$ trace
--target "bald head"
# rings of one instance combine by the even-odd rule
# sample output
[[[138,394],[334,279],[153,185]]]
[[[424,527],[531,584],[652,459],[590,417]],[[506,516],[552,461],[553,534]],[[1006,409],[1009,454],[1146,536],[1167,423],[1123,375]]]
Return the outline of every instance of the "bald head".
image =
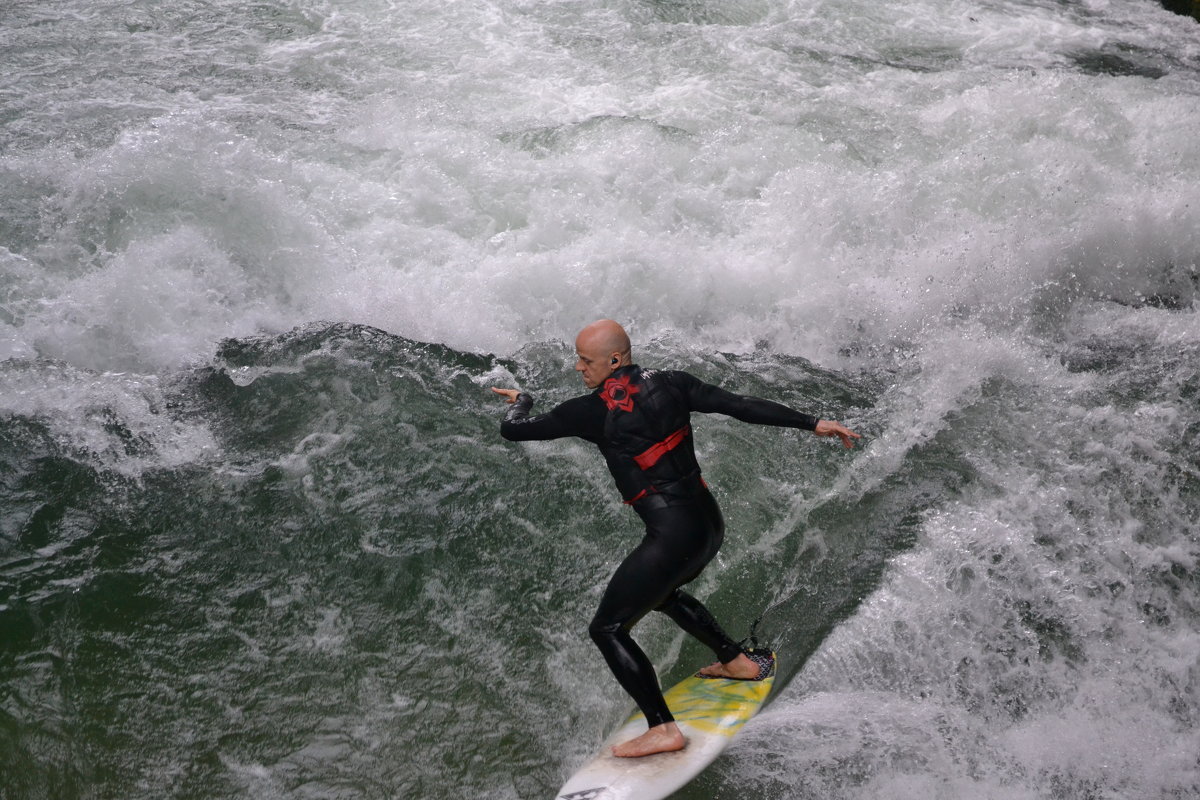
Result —
[[[576,350],[579,360],[574,368],[582,374],[586,387],[591,388],[598,386],[616,369],[632,363],[630,338],[622,326],[611,319],[602,319],[588,325],[580,331],[576,339]]]
[[[596,348],[607,353],[614,353],[626,357],[630,356],[631,342],[624,328],[618,323],[610,319],[601,319],[590,324],[581,330],[577,337],[576,342],[577,347],[584,346],[590,349]]]

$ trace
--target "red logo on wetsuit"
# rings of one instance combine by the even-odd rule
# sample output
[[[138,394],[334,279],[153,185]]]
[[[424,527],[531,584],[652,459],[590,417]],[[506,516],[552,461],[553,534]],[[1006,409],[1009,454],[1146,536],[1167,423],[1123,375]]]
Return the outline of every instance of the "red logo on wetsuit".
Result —
[[[603,390],[599,395],[609,410],[618,409],[627,412],[633,411],[633,401],[632,396],[640,391],[641,386],[631,383],[630,375],[625,375],[618,378],[609,378],[605,381]]]

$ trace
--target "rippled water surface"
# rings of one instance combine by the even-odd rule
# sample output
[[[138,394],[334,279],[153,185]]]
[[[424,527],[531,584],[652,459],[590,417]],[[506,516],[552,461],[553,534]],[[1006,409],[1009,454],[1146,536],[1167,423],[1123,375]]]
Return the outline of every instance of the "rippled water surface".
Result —
[[[0,798],[547,798],[624,715],[629,705],[584,633],[606,579],[639,535],[592,446],[570,441],[513,445],[499,439],[493,384],[522,385],[546,408],[583,390],[570,368],[573,332],[599,315],[628,323],[642,364],[676,369],[852,425],[866,436],[851,454],[805,434],[696,417],[699,454],[730,527],[723,552],[693,587],[739,637],[764,610],[761,632],[782,653],[777,695],[716,764],[677,798],[1064,798],[1200,798],[1200,328],[1200,26],[1148,2],[551,2],[9,2],[0,14]],[[683,677],[708,656],[661,619],[645,619],[636,632],[667,682]]]

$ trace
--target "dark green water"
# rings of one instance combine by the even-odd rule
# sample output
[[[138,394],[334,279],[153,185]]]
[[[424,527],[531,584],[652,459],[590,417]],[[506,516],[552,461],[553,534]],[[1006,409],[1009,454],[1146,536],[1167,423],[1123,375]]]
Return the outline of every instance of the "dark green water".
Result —
[[[4,797],[545,797],[607,732],[628,706],[584,633],[611,569],[639,537],[634,515],[619,503],[597,453],[582,441],[513,445],[498,438],[499,407],[487,385],[540,386],[543,403],[566,399],[579,391],[565,345],[531,345],[512,360],[466,354],[357,326],[333,325],[223,344],[213,365],[182,374],[160,392],[148,419],[124,420],[114,407],[91,406],[86,415],[107,447],[92,451],[71,444],[39,415],[13,415],[2,422],[4,525],[0,610]],[[645,349],[640,361],[683,368],[737,390],[850,420],[877,450],[854,455],[799,432],[747,426],[718,416],[696,420],[699,453],[730,524],[726,548],[694,588],[738,635],[769,605],[760,633],[782,652],[778,696],[820,646],[838,652],[837,631],[876,615],[863,601],[896,591],[884,573],[929,535],[939,516],[965,502],[979,510],[1011,490],[987,474],[1016,452],[995,413],[1020,426],[1029,404],[1008,379],[979,384],[936,436],[921,437],[881,470],[870,465],[886,455],[880,396],[899,372],[848,376],[821,370],[798,358],[701,354],[663,342]],[[975,641],[956,667],[960,694],[966,669],[982,681],[959,700],[1020,720],[1064,687],[1032,689],[1006,677],[1021,660],[1080,667],[1090,661],[1087,625],[1046,605],[1034,558],[998,544],[953,568],[945,586],[967,606],[937,613],[978,617]],[[1146,624],[1172,628],[1195,612],[1195,574],[1178,560],[1140,604]],[[670,683],[705,662],[708,655],[659,619],[640,624],[637,634]],[[155,451],[152,428],[204,426],[212,437],[188,464],[122,473],[118,466]],[[896,650],[908,623],[895,619],[883,652],[869,633],[851,647],[868,672],[900,679],[906,657],[938,672],[936,652]],[[1165,485],[1121,495],[1147,507],[1129,517],[1159,515],[1163,496],[1194,509],[1196,485],[1180,462]],[[1020,545],[1052,563],[1090,549],[1061,519]],[[748,753],[723,760],[680,798],[739,795]],[[1074,353],[1076,369],[1105,371],[1129,356],[1094,340]],[[1165,367],[1121,384],[1130,402],[1147,402],[1167,373]],[[1104,528],[1091,504],[1077,498],[1067,518]],[[1174,702],[1179,724],[1192,724],[1191,685]],[[999,585],[1007,599],[1000,617],[989,619],[989,593]],[[804,685],[828,679],[828,655],[809,669]],[[980,460],[999,436],[1009,441],[1008,455]],[[1100,599],[1129,591],[1110,582],[1096,587]],[[784,711],[784,729],[802,723],[804,713]],[[865,777],[840,771],[843,791]],[[24,367],[34,372],[63,369],[45,362]]]
[[[202,462],[125,477],[96,465],[93,454],[65,449],[37,419],[10,418],[3,426],[6,514],[3,580],[4,761],[15,766],[12,796],[233,796],[262,780],[287,793],[425,797],[484,794],[498,780],[522,797],[544,793],[562,777],[564,760],[578,755],[624,712],[624,701],[585,637],[585,626],[609,572],[638,536],[635,516],[620,504],[598,457],[586,443],[514,446],[497,437],[499,408],[484,387],[510,370],[521,383],[543,385],[547,400],[577,393],[563,346],[532,346],[515,362],[459,353],[358,327],[336,326],[223,345],[216,366],[188,373],[166,391],[160,417],[208,425],[217,446]],[[787,476],[804,475],[804,494],[820,493],[846,458],[810,436],[738,426],[722,418],[697,424],[708,475],[725,502],[731,533],[728,554],[700,582],[717,613],[742,632],[772,598],[781,568],[789,568],[789,591],[762,630],[784,652],[783,681],[876,583],[888,556],[911,543],[913,515],[960,479],[952,467],[929,473],[918,487],[882,487],[855,508],[819,503],[811,517],[831,543],[818,550],[798,538],[762,554],[750,549],[791,491]],[[676,355],[679,365],[729,386],[812,409],[846,408],[869,429],[870,386],[816,370],[799,359]],[[690,644],[666,661],[665,679],[679,678],[706,656]],[[109,435],[130,453],[149,446],[107,409]],[[673,637],[662,624],[645,624],[647,647],[661,661]],[[657,362],[671,355],[658,347],[646,354]]]
[[[7,0],[0,4],[0,800],[369,798],[547,800],[630,708],[584,632],[608,576],[640,534],[593,448],[581,442],[511,444],[500,440],[494,383],[532,390],[544,409],[583,390],[571,368],[570,337],[598,315],[628,323],[639,360],[850,423],[865,435],[853,453],[805,434],[697,417],[699,456],[729,523],[725,549],[693,587],[737,636],[765,610],[761,632],[782,655],[775,698],[680,800],[1193,800],[1200,797],[1200,225],[1200,41],[1195,24],[1144,0],[940,2],[621,0],[434,2],[427,0]],[[670,683],[709,659],[664,620],[646,619],[636,634]]]

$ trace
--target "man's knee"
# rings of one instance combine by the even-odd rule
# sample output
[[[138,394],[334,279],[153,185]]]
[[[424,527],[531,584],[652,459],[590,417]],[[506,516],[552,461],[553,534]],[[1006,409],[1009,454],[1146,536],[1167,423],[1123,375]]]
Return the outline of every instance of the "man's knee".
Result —
[[[607,642],[611,641],[621,632],[622,628],[621,623],[602,619],[596,616],[590,623],[588,629],[588,633],[593,642],[603,648]]]
[[[655,607],[655,610],[664,613],[670,614],[671,610],[679,603],[682,592],[680,589],[676,589],[667,595],[661,603]]]

